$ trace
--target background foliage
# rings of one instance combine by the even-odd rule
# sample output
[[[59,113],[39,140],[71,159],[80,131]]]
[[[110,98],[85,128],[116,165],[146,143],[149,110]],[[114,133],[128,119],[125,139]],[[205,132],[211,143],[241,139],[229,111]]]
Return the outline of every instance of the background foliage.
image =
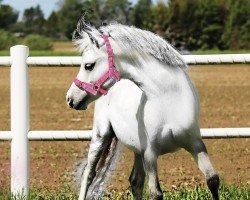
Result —
[[[53,45],[52,40],[53,39],[47,38],[47,37],[36,34],[31,34],[27,36],[26,36],[23,41],[22,43],[26,45],[32,50],[51,50]]]
[[[0,30],[0,49],[9,49],[9,48],[17,43],[17,39],[12,33],[5,31],[1,29]]]
[[[114,20],[119,22],[155,32],[168,40],[179,49],[196,50],[202,50],[217,49],[221,50],[230,49],[250,49],[250,0],[178,0],[158,1],[154,3],[150,0],[139,0],[134,5],[128,0],[58,0],[58,10],[51,13],[47,20],[45,19],[42,11],[39,6],[33,7],[26,9],[20,21],[17,21],[18,17],[18,12],[8,5],[4,5],[0,0],[0,28],[10,32],[14,34],[18,37],[24,37],[30,34],[38,34],[55,39],[61,39],[65,40],[70,39],[78,19],[84,12],[86,20],[98,27],[106,20],[110,21]],[[6,45],[1,45],[0,49],[6,48]]]

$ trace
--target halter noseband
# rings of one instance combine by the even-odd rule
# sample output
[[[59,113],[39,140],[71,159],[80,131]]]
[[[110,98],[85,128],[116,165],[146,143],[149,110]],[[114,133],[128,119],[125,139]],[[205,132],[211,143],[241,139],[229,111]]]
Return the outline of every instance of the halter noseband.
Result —
[[[76,78],[74,78],[73,82],[74,82],[76,86],[80,88],[85,90],[85,91],[90,93],[95,96],[99,93],[98,92],[105,95],[107,94],[107,90],[106,90],[101,87],[104,83],[105,82],[110,79],[115,79],[116,81],[116,82],[120,80],[120,75],[116,68],[115,69],[114,61],[114,57],[112,48],[110,44],[108,36],[104,35],[102,35],[102,37],[104,40],[106,46],[106,50],[108,55],[108,61],[109,67],[108,71],[101,76],[99,80],[94,83],[89,83],[83,82]]]

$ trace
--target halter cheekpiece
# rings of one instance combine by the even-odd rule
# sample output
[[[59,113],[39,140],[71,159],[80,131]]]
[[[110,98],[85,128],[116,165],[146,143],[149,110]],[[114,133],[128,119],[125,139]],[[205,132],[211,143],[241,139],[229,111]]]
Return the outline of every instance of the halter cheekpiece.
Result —
[[[85,90],[85,91],[90,93],[95,96],[99,93],[106,95],[107,94],[107,90],[103,89],[102,86],[104,83],[105,82],[110,79],[115,79],[116,82],[120,80],[120,75],[116,68],[115,69],[114,60],[114,56],[113,52],[108,36],[104,35],[102,35],[102,37],[104,40],[106,46],[106,50],[108,55],[108,62],[109,66],[108,71],[103,74],[100,78],[99,80],[94,83],[89,83],[83,82],[76,78],[74,78],[73,82],[74,82],[76,86],[80,88]]]

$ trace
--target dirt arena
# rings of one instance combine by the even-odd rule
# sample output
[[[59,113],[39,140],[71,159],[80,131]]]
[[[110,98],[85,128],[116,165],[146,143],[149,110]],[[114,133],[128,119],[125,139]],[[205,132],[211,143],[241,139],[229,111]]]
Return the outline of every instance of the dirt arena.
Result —
[[[230,65],[228,66],[195,66],[190,68],[190,74],[199,92],[201,104],[201,127],[250,127],[250,65]],[[30,120],[31,130],[66,130],[91,129],[92,125],[93,111],[93,105],[86,111],[82,112],[73,110],[68,108],[65,101],[65,95],[71,83],[72,79],[78,71],[78,67],[29,67],[30,79]],[[60,188],[70,186],[75,164],[81,159],[85,158],[88,150],[88,142],[30,142],[30,149],[31,175],[31,187],[46,190],[60,190]],[[213,139],[209,140],[205,140],[211,159],[215,167],[222,179],[226,184],[232,184],[243,185],[250,184],[250,139]],[[177,185],[191,186],[204,184],[204,178],[189,154],[181,150],[177,153],[166,155],[159,158],[159,171],[161,184],[167,188]],[[10,130],[10,107],[9,76],[10,68],[6,67],[0,67],[0,130]],[[127,181],[132,168],[133,158],[133,154],[128,150],[124,148],[120,161],[109,185],[110,188],[122,190],[126,189],[129,185]],[[10,180],[10,142],[0,142],[0,188],[9,188]]]

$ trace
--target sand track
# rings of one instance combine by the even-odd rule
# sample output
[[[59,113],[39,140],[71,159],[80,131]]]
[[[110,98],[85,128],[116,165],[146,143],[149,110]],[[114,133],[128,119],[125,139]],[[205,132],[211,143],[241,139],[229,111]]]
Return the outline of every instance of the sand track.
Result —
[[[250,127],[250,66],[245,65],[212,66],[191,67],[190,72],[192,78],[199,91],[201,103],[201,127]],[[30,91],[31,97],[30,102],[31,120],[30,124],[32,130],[88,129],[92,127],[93,109],[93,104],[88,111],[80,112],[73,110],[67,108],[65,101],[65,95],[73,77],[77,74],[78,68],[70,67],[58,68],[60,67],[32,67],[29,69],[30,75]],[[31,160],[31,185],[35,188],[41,188],[47,190],[56,190],[70,183],[72,179],[71,175],[75,163],[86,155],[88,147],[88,142],[31,142],[30,148]],[[205,140],[212,162],[226,184],[249,184],[250,180],[250,164],[249,160],[250,154],[250,139],[221,139],[217,140]],[[180,152],[163,156],[159,160],[159,168],[160,180],[163,185],[167,187],[183,184],[183,185],[192,186],[204,183],[203,175],[199,172],[193,160],[189,154],[181,150]],[[9,68],[5,67],[0,67],[0,130],[9,130],[10,125],[9,102]],[[128,187],[128,177],[132,168],[133,154],[125,149],[120,162],[109,186],[110,188],[125,189]],[[9,142],[0,142],[0,188],[8,188],[10,181],[9,173],[10,165],[10,153]]]

